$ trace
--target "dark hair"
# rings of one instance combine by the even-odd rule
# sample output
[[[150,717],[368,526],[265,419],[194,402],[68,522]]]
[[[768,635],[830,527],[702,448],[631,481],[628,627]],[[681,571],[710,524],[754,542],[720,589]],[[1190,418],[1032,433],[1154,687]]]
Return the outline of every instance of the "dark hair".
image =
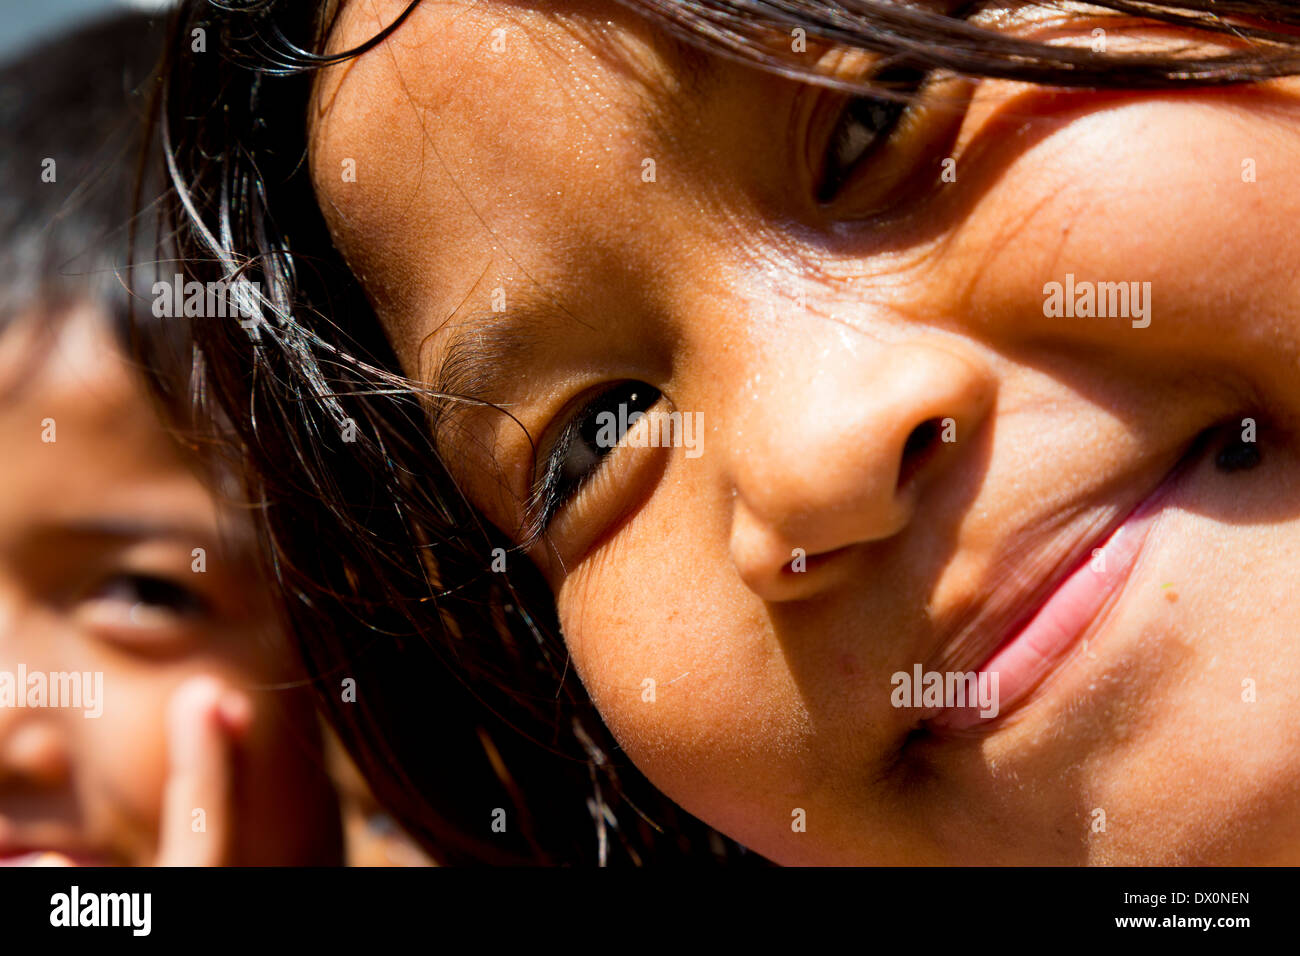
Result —
[[[430,435],[428,389],[406,379],[362,290],[331,243],[306,170],[306,117],[312,70],[364,53],[400,26],[418,0],[362,47],[328,56],[321,54],[339,4],[254,0],[240,4],[188,0],[175,18],[162,111],[178,241],[195,277],[251,274],[263,283],[265,318],[251,334],[232,322],[204,322],[195,329],[212,397],[234,421],[252,477],[266,502],[264,536],[289,602],[296,638],[332,719],[381,800],[444,861],[585,862],[755,858],[672,804],[623,758],[568,664],[550,592],[531,563],[515,559],[506,575],[488,572],[491,550],[512,544],[473,509],[450,476]],[[1270,0],[1096,0],[1093,6],[1224,35],[1250,48],[1229,53],[1107,54],[1022,40],[917,7],[876,0],[622,0],[624,5],[658,19],[683,40],[806,81],[866,92],[871,86],[833,79],[757,40],[764,33],[805,30],[808,39],[882,53],[898,65],[1071,86],[1171,88],[1246,82],[1300,73],[1300,9]],[[491,811],[514,806],[508,833],[490,832]],[[356,703],[341,700],[340,681],[356,679]]]
[[[127,320],[134,299],[149,289],[147,270],[132,276],[128,269],[133,243],[152,252],[157,246],[157,233],[136,230],[134,213],[163,192],[164,177],[146,162],[147,110],[165,35],[163,19],[129,11],[33,47],[0,67],[0,121],[9,139],[0,160],[0,317],[8,321],[19,311],[43,306],[53,311],[72,300],[91,301],[103,306],[124,347],[133,326]]]

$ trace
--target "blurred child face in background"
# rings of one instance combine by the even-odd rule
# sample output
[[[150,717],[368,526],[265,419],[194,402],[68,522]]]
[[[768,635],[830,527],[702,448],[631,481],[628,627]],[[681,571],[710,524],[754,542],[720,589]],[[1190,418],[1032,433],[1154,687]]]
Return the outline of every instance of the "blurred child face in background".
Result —
[[[95,706],[0,706],[0,862],[100,864],[323,864],[339,862],[337,806],[321,768],[320,743],[307,690],[293,686],[295,674],[250,551],[248,517],[218,503],[178,444],[162,427],[141,383],[116,344],[104,314],[84,304],[62,317],[28,314],[0,336],[0,446],[7,450],[0,465],[0,673],[81,674]],[[30,686],[16,689],[30,702]]]
[[[568,645],[587,689],[627,752],[655,783],[693,813],[778,862],[1300,863],[1300,483],[1297,479],[1300,346],[1300,195],[1293,173],[1300,145],[1297,83],[1165,94],[1072,92],[992,81],[943,86],[947,108],[915,109],[824,204],[816,196],[843,97],[716,58],[689,57],[644,22],[611,4],[424,3],[387,43],[321,76],[311,117],[313,178],[338,242],[365,283],[411,376],[433,380],[454,336],[468,334],[481,355],[482,398],[506,406],[542,448],[606,386],[641,381],[660,409],[703,414],[702,454],[658,447],[577,448],[570,469],[592,478],[557,514],[534,558],[552,583]],[[506,533],[517,533],[535,464],[527,436],[506,414],[476,410],[441,439],[470,496]],[[969,714],[894,706],[896,673],[983,671],[1006,641],[1000,713],[970,726]],[[1047,283],[1139,283],[1125,314],[1053,311]],[[353,47],[395,18],[404,2],[347,2],[330,46]],[[1026,36],[1087,44],[1096,24],[1083,17],[1064,25],[1005,22]],[[1114,49],[1179,41],[1176,31],[1129,30],[1106,20]],[[1095,580],[1070,574],[1100,550]],[[870,59],[843,58],[842,69],[869,72]],[[1052,609],[1029,640],[1027,620]]]

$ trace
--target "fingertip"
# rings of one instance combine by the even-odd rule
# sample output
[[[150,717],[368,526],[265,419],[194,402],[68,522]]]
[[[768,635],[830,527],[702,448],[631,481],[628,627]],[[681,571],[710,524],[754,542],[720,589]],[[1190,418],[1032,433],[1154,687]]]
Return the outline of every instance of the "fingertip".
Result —
[[[253,709],[251,702],[245,694],[233,690],[225,693],[221,699],[220,706],[220,712],[223,720],[229,730],[236,733],[241,733],[246,731],[251,722]]]
[[[185,681],[174,691],[168,706],[168,733],[170,748],[170,757],[173,768],[193,766],[212,745],[217,727],[216,719],[224,689],[216,678],[206,675],[201,675]]]
[[[205,716],[211,713],[219,706],[224,690],[217,678],[209,675],[201,675],[187,679],[173,692],[169,706],[169,716],[173,722],[188,722]]]

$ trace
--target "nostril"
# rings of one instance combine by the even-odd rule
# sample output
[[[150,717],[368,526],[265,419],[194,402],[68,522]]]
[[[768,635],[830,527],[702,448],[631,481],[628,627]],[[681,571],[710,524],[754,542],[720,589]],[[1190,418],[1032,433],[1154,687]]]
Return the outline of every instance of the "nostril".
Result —
[[[938,448],[942,421],[936,417],[925,421],[914,428],[908,437],[903,448],[899,471],[898,488],[905,486],[933,456]]]

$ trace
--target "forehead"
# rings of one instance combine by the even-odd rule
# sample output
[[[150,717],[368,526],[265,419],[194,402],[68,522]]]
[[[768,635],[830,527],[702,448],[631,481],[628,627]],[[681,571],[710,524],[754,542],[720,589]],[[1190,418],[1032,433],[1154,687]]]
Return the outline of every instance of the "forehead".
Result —
[[[605,0],[569,0],[542,4],[518,0],[425,0],[416,4],[402,24],[382,43],[392,61],[410,50],[418,53],[437,76],[453,83],[463,71],[472,70],[476,61],[527,68],[549,59],[548,67],[561,69],[570,60],[576,74],[587,72],[596,62],[628,79],[652,87],[672,73],[682,74],[691,84],[707,80],[712,62],[708,56],[622,4]],[[329,27],[328,52],[340,52],[369,41],[405,13],[410,0],[346,0],[324,18]]]
[[[0,462],[0,521],[56,518],[124,507],[162,517],[172,509],[192,520],[212,515],[213,502],[178,443],[166,432],[144,387],[119,349],[104,317],[92,308],[80,308],[60,319],[53,333],[45,334],[52,316],[28,316],[0,335],[0,444],[6,451]]]
[[[430,312],[452,313],[486,268],[491,291],[501,271],[546,286],[549,272],[567,272],[602,237],[606,249],[620,241],[615,226],[638,214],[627,187],[639,183],[644,159],[664,160],[702,86],[712,80],[711,59],[615,3],[567,3],[540,10],[503,2],[463,3],[423,2],[389,40],[363,55],[320,74],[309,117],[311,171],[321,205],[337,242],[384,317],[399,347],[416,347],[429,329]],[[405,4],[351,2],[344,6],[330,39],[330,50],[346,49],[370,38],[401,11]]]

